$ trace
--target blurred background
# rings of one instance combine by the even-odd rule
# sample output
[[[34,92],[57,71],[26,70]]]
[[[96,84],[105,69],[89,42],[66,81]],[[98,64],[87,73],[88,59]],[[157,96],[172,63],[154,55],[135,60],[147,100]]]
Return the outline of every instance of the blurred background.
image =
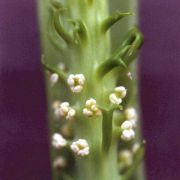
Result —
[[[36,0],[1,0],[0,3],[0,180],[51,180],[47,135],[47,124],[46,111],[45,88],[42,71],[40,63],[40,47],[36,7]],[[147,0],[149,1],[140,0],[139,10],[140,20],[140,25],[145,37],[145,43],[142,49],[139,64],[140,90],[143,120],[143,135],[147,141],[146,162],[147,180],[180,180],[180,119],[180,94],[180,37],[179,33],[180,25],[180,0]]]

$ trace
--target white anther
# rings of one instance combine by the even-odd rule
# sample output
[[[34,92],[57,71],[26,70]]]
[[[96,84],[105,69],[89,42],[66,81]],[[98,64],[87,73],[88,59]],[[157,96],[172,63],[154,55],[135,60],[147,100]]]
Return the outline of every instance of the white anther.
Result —
[[[78,141],[72,143],[70,147],[73,152],[78,155],[84,157],[82,156],[87,156],[89,153],[89,146],[87,141],[83,139],[79,139]]]
[[[67,145],[67,141],[63,138],[61,134],[57,133],[55,133],[54,135],[53,133],[52,140],[52,146],[58,149],[59,149],[66,146]]]
[[[86,101],[85,108],[83,110],[83,114],[84,114],[90,117],[91,116],[101,116],[102,114],[101,110],[97,107],[96,100],[92,98],[90,98],[90,99]]]
[[[83,74],[70,74],[67,80],[68,85],[69,85],[72,92],[77,93],[81,92],[83,89],[84,84],[85,82],[85,78]]]
[[[127,130],[123,130],[121,136],[122,140],[127,141],[129,141],[135,138],[135,133],[133,129],[129,129]]]

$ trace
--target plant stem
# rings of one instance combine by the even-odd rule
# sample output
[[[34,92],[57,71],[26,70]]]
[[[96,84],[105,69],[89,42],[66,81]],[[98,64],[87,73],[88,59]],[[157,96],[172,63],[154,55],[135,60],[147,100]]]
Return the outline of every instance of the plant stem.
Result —
[[[52,88],[48,86],[49,83],[47,79],[47,93],[49,105],[49,116],[50,136],[55,132],[60,131],[61,127],[65,124],[62,120],[55,123],[51,105],[56,100],[66,101],[73,105],[79,112],[77,113],[74,121],[72,121],[74,132],[74,139],[86,139],[90,148],[90,154],[86,157],[80,157],[76,156],[73,158],[69,157],[73,163],[69,165],[69,170],[61,173],[52,167],[52,180],[67,180],[71,178],[75,180],[121,180],[118,170],[117,153],[118,146],[117,137],[113,137],[114,119],[113,108],[109,110],[110,106],[108,97],[117,84],[127,85],[130,96],[124,104],[124,108],[137,105],[137,100],[133,98],[136,96],[134,88],[136,83],[136,79],[132,81],[134,83],[126,83],[127,79],[124,80],[124,72],[118,77],[120,73],[120,69],[115,69],[117,64],[127,70],[132,70],[133,73],[136,73],[135,66],[129,67],[142,43],[142,38],[138,39],[136,44],[133,44],[134,40],[126,42],[126,51],[120,54],[127,55],[131,49],[134,53],[131,60],[127,61],[127,68],[124,56],[120,58],[124,58],[117,63],[106,63],[107,58],[112,57],[109,28],[119,20],[131,14],[132,13],[115,13],[109,16],[109,7],[108,0],[68,0],[64,1],[60,4],[60,0],[38,0],[38,7],[42,50],[42,54],[44,54],[46,63],[43,62],[44,67],[51,73],[55,73],[59,75],[59,83]],[[81,73],[86,77],[86,83],[80,95],[72,93],[66,81],[68,74],[78,74]],[[94,98],[101,107],[102,116],[98,117],[86,117],[82,112],[84,106],[88,98]],[[63,62],[67,68],[64,73],[57,69],[58,62]],[[51,148],[51,156],[52,162],[60,153]],[[46,37],[50,25],[50,40]],[[97,72],[100,68],[100,73],[101,78],[97,78]],[[64,153],[66,157],[70,150]],[[136,35],[140,35],[139,30]],[[111,65],[111,69],[107,66]],[[64,177],[60,175],[64,173]],[[55,43],[56,48],[53,47]]]

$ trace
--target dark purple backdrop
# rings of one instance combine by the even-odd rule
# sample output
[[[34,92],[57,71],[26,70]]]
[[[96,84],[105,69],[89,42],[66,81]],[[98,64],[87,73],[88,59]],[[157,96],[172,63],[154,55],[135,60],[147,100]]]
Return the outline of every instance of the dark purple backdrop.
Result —
[[[46,107],[43,79],[39,61],[40,57],[37,23],[35,9],[35,1],[19,0],[1,0],[0,3],[0,180],[50,180],[49,158],[47,136],[47,123],[45,115]],[[141,100],[143,107],[143,117],[144,135],[148,142],[146,159],[148,180],[180,180],[180,143],[179,139],[180,135],[179,124],[180,109],[180,98],[179,94],[180,90],[180,37],[179,33],[180,25],[180,0],[150,0],[146,1],[141,0],[140,9],[140,21],[143,32],[145,36],[145,43],[141,54],[140,67]]]

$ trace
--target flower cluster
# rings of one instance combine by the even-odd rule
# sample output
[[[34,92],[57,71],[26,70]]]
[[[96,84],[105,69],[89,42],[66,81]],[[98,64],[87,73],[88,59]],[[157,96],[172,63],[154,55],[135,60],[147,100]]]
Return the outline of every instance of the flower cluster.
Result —
[[[90,99],[86,101],[85,108],[83,110],[83,114],[84,114],[90,117],[93,116],[101,116],[102,113],[100,109],[97,107],[96,100],[92,98],[90,98]]]
[[[87,156],[89,153],[89,146],[87,141],[83,139],[79,139],[79,140],[72,143],[70,147],[73,152],[78,155],[84,157],[82,156]]]
[[[85,82],[85,78],[83,74],[70,74],[67,80],[68,85],[69,85],[72,92],[75,93],[79,93],[83,90],[83,86]]]
[[[127,92],[126,88],[123,86],[118,86],[120,87],[116,87],[114,90],[114,92],[109,95],[109,99],[112,104],[118,105],[122,103],[122,99],[126,96]]]
[[[121,125],[122,132],[121,137],[124,141],[129,141],[135,138],[135,132],[133,128],[137,127],[136,126],[137,116],[136,110],[133,108],[129,108],[125,110],[125,117],[126,119]]]
[[[57,133],[55,133],[54,135],[53,133],[52,140],[52,146],[57,149],[61,149],[61,148],[66,146],[67,144],[67,143],[66,139],[63,138],[61,134]]]
[[[71,106],[70,108],[70,104],[67,102],[62,102],[64,103],[60,103],[58,107],[55,108],[55,115],[59,117],[60,116],[64,117],[68,120],[73,119],[74,115],[75,117],[76,112]]]

